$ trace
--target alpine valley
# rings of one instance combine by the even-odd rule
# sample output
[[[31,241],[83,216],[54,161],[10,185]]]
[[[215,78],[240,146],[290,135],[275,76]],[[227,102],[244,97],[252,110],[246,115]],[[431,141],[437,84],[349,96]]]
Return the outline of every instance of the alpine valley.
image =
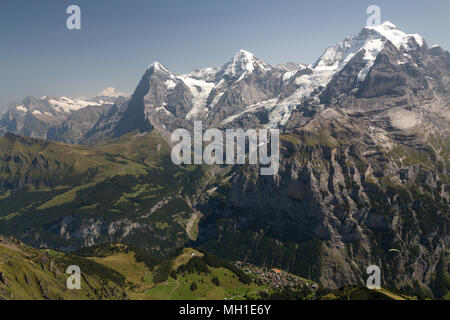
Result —
[[[90,291],[79,295],[115,298],[138,297],[132,278],[118,264],[117,255],[146,274],[151,274],[153,265],[167,274],[165,280],[176,288],[150,291],[157,298],[169,298],[157,292],[179,289],[175,265],[182,254],[203,255],[212,277],[218,272],[249,292],[258,292],[265,288],[248,282],[238,269],[226,261],[242,261],[263,268],[277,268],[324,288],[333,289],[336,298],[360,293],[356,287],[366,284],[366,267],[375,264],[381,268],[383,287],[412,296],[450,299],[450,212],[449,208],[450,132],[450,53],[439,46],[430,47],[420,35],[404,33],[389,21],[375,27],[364,27],[359,33],[327,48],[313,65],[290,63],[273,66],[242,49],[223,66],[200,69],[187,74],[177,75],[157,61],[146,69],[132,96],[101,96],[87,100],[64,97],[28,97],[18,103],[13,103],[0,118],[0,226],[0,235],[17,239],[0,238],[0,296],[10,297],[14,290],[2,287],[5,281],[17,287],[16,296],[28,297],[46,292],[50,298],[62,295],[60,287],[51,285],[65,259],[82,259],[91,271],[106,267],[107,281],[103,283],[95,271],[84,280],[92,284]],[[201,120],[204,128],[280,129],[280,168],[275,176],[261,176],[259,165],[174,165],[171,160],[171,133],[178,128],[192,129],[195,120]],[[28,259],[37,256],[42,266],[39,280],[30,280],[37,289],[27,294],[21,280],[8,279],[7,261],[18,264],[19,253]],[[231,297],[237,289],[229,288],[213,298]],[[34,264],[25,261],[21,267],[27,275]],[[127,283],[127,289],[117,288],[117,283]]]

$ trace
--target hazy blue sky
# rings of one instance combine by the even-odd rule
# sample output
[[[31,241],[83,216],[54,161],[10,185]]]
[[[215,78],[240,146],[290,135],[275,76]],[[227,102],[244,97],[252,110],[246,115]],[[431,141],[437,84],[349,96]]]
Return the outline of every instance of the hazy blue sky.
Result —
[[[429,45],[440,43],[445,49],[450,49],[450,0],[409,1],[405,0],[388,1],[342,0],[324,1],[279,0],[275,1],[257,0],[42,0],[0,0],[0,109],[28,95],[39,97],[43,95],[93,96],[105,87],[112,86],[122,92],[132,92],[147,66],[156,59],[176,73],[184,73],[201,67],[221,65],[233,56],[238,49],[245,48],[272,65],[289,61],[312,63],[327,46],[342,40],[345,36],[358,33],[367,20],[366,9],[370,4],[378,4],[382,10],[382,21],[390,20],[406,33],[418,33],[425,37]],[[71,4],[80,5],[82,12],[82,31],[69,31],[66,27],[66,8]]]

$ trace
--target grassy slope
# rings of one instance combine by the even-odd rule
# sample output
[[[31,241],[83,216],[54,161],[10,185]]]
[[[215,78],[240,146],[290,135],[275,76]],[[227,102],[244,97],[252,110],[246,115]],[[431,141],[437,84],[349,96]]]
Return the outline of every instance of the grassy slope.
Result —
[[[393,299],[394,300],[408,300],[404,297],[389,291],[387,289],[383,288],[379,289],[377,291]]]
[[[136,262],[134,258],[134,253],[130,252],[128,253],[120,253],[113,255],[105,257],[93,257],[89,259],[106,266],[117,271],[125,276],[127,280],[137,285],[141,283],[143,278],[145,274],[150,272],[143,262]]]
[[[17,237],[34,245],[38,245],[26,236],[33,230],[41,236],[40,242],[63,246],[70,245],[82,246],[81,240],[73,239],[70,243],[51,233],[45,227],[57,224],[63,216],[77,216],[80,220],[92,218],[108,222],[123,219],[148,225],[147,234],[143,237],[139,234],[130,234],[126,241],[144,249],[150,244],[162,254],[194,236],[197,220],[193,221],[191,209],[185,200],[185,196],[196,192],[199,180],[204,176],[202,166],[174,166],[170,160],[170,148],[156,132],[146,134],[130,133],[118,139],[92,147],[69,145],[42,140],[9,135],[0,139],[0,233]],[[149,210],[162,201],[166,202],[150,214]],[[171,242],[157,242],[169,235]]]
[[[29,185],[33,183],[41,188],[46,186],[53,189],[64,186],[82,185],[73,187],[68,191],[57,196],[51,201],[42,205],[41,208],[46,208],[73,200],[77,191],[81,189],[86,188],[115,175],[131,175],[138,176],[146,173],[146,168],[155,167],[169,150],[157,133],[138,135],[130,134],[106,144],[95,147],[88,147],[76,145],[71,145],[17,136],[0,138],[0,152],[3,158],[0,162],[0,178],[5,181],[9,181],[19,187]]]
[[[182,300],[186,299],[191,300],[222,300],[226,298],[227,300],[236,299],[244,299],[244,295],[256,297],[260,291],[266,288],[263,286],[259,286],[253,283],[247,285],[240,282],[237,278],[230,270],[223,268],[210,268],[211,273],[207,275],[194,273],[178,276],[176,280],[171,277],[167,282],[156,285],[146,292],[147,296],[151,299],[176,300],[178,299]],[[220,285],[216,286],[212,281],[212,277],[218,277]],[[195,282],[198,288],[192,292],[191,286]]]
[[[20,193],[26,195],[19,199],[17,194],[8,190],[2,192],[0,184],[0,201],[5,202],[11,199],[11,195],[15,195],[17,199],[12,199],[14,203],[21,203],[22,207],[10,207],[8,214],[18,213],[10,211],[21,209],[24,205],[32,205],[38,201],[42,202],[38,208],[45,209],[75,200],[77,191],[86,189],[110,177],[118,175],[129,175],[138,176],[146,173],[146,168],[153,166],[161,160],[158,154],[163,154],[167,152],[167,146],[157,147],[161,144],[159,136],[155,133],[141,136],[128,135],[112,142],[95,148],[75,145],[71,145],[19,136],[6,136],[0,139],[0,180],[5,188],[20,189]],[[7,216],[5,212],[0,211],[0,216]],[[137,155],[138,148],[142,151]]]
[[[253,283],[247,284],[242,283],[233,272],[223,267],[215,268],[209,266],[210,273],[206,274],[197,272],[180,274],[175,278],[169,277],[167,281],[160,283],[153,283],[153,277],[157,269],[152,271],[142,262],[136,262],[135,254],[122,245],[111,245],[111,248],[117,247],[115,251],[95,252],[101,256],[87,258],[99,265],[118,272],[127,278],[122,285],[104,279],[91,271],[82,270],[82,281],[81,290],[68,290],[65,285],[68,275],[64,273],[68,263],[66,259],[67,255],[53,250],[36,250],[18,241],[0,237],[0,299],[111,299],[190,300],[201,300],[205,299],[220,300],[256,299],[260,298],[259,292],[267,289],[270,294],[273,290],[265,286]],[[365,288],[346,287],[336,290],[325,295],[311,298],[344,300],[351,299],[388,299],[403,300],[413,298],[393,293],[386,289],[376,290],[369,290]],[[195,256],[199,257],[203,254],[191,248],[185,248],[183,252],[173,259],[172,270],[177,269],[181,265],[188,263],[191,258]],[[219,278],[219,286],[213,283],[212,278]],[[197,286],[196,290],[191,290],[191,285],[195,282]]]
[[[258,292],[266,288],[252,283],[248,285],[244,284],[238,280],[236,274],[225,268],[209,268],[212,272],[208,274],[189,273],[182,275],[179,274],[176,279],[169,277],[167,281],[160,283],[153,283],[153,277],[156,272],[152,272],[142,263],[137,263],[132,252],[126,253],[116,253],[112,255],[104,257],[96,257],[90,258],[103,265],[122,273],[135,286],[127,291],[129,298],[134,299],[169,300],[184,299],[211,299],[215,300],[232,299],[243,299],[245,294],[256,297]],[[173,259],[172,269],[175,270],[181,265],[185,264],[194,256],[200,257],[204,255],[200,252],[191,248],[185,248],[182,253]],[[214,277],[218,277],[220,285],[216,286],[212,281]],[[192,292],[191,286],[194,281],[198,288]]]
[[[370,290],[365,287],[350,287],[346,287],[340,288],[317,298],[323,300],[415,300],[418,298],[401,294],[395,293],[385,288]]]
[[[39,299],[50,299],[54,300],[65,299],[122,299],[124,292],[116,284],[109,282],[105,282],[99,278],[88,274],[83,274],[81,286],[81,290],[69,290],[66,286],[66,281],[68,276],[65,272],[66,266],[60,253],[42,250],[37,250],[27,246],[17,241],[0,237],[0,299],[34,300]]]

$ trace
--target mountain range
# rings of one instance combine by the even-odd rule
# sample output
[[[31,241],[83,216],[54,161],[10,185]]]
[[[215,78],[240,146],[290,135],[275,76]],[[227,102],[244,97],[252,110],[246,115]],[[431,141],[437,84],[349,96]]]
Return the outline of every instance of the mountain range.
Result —
[[[375,100],[382,104],[378,97],[388,97],[392,100],[405,94],[402,87],[423,91],[418,99],[427,98],[433,106],[431,113],[441,115],[434,121],[442,121],[441,126],[445,129],[449,116],[445,103],[448,80],[445,70],[448,66],[448,52],[436,45],[430,49],[422,37],[416,34],[408,35],[399,30],[391,23],[386,22],[376,27],[365,27],[358,35],[349,37],[337,44],[329,47],[313,65],[290,63],[272,66],[244,50],[239,50],[233,58],[221,67],[212,67],[177,76],[157,61],[152,63],[145,72],[134,93],[130,98],[98,97],[87,101],[63,97],[57,98],[45,97],[41,99],[27,98],[20,103],[12,103],[0,123],[1,130],[36,137],[71,143],[91,144],[100,139],[95,136],[116,137],[135,129],[148,130],[153,127],[169,134],[174,127],[190,127],[193,120],[202,120],[207,127],[293,127],[299,112],[306,112],[307,116],[302,123],[310,118],[309,109],[317,113],[317,108],[306,108],[314,101],[319,101],[318,105],[328,108],[340,102],[335,100],[342,94],[370,105]],[[421,117],[413,108],[401,122],[404,107],[409,101],[396,101],[393,110],[383,116],[395,127],[402,129],[409,125],[416,125]],[[368,110],[358,110],[345,100],[345,112],[363,112]],[[390,69],[381,70],[380,60],[384,57]],[[386,79],[394,72],[405,73],[394,79]],[[76,137],[71,138],[69,132],[77,132]],[[384,86],[375,88],[381,81]],[[402,83],[407,79],[412,83]],[[293,110],[296,116],[290,117]],[[435,104],[442,102],[440,107]]]
[[[131,97],[99,97],[88,101],[63,97],[27,98],[11,105],[0,121],[0,129],[5,135],[0,141],[1,233],[14,236],[29,244],[68,251],[107,242],[125,242],[162,256],[189,243],[228,259],[246,260],[259,265],[280,267],[331,288],[365,282],[367,265],[378,264],[388,285],[419,295],[430,290],[435,297],[444,297],[447,291],[435,280],[449,268],[449,191],[450,53],[438,46],[430,47],[420,35],[404,33],[389,21],[375,27],[364,27],[359,33],[327,48],[313,65],[290,63],[272,66],[243,49],[221,67],[206,68],[177,76],[159,62],[152,63],[145,71]],[[177,128],[192,129],[194,120],[202,120],[204,128],[277,128],[281,130],[280,171],[274,176],[259,176],[259,165],[229,166],[175,166],[170,161],[170,133]]]

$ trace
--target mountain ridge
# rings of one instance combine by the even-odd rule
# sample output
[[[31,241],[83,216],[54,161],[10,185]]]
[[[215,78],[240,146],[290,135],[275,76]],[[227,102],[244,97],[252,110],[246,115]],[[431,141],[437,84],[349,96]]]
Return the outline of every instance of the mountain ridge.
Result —
[[[156,61],[147,68],[131,98],[116,102],[113,106],[105,105],[89,115],[84,116],[85,121],[76,124],[84,136],[81,137],[69,130],[70,134],[65,133],[72,125],[65,118],[58,121],[59,128],[50,128],[39,121],[34,125],[40,129],[24,131],[13,124],[31,120],[21,120],[14,114],[4,115],[0,130],[72,143],[91,144],[108,137],[115,137],[137,129],[147,131],[157,128],[169,142],[172,129],[179,127],[190,129],[194,120],[202,120],[205,127],[231,128],[236,127],[250,128],[258,127],[281,128],[290,126],[292,112],[297,113],[298,107],[303,101],[309,101],[318,95],[322,100],[341,73],[352,67],[358,75],[344,83],[348,90],[362,90],[361,86],[367,85],[367,77],[371,72],[377,59],[387,51],[391,55],[398,55],[398,61],[405,67],[414,68],[421,56],[438,55],[444,57],[450,54],[437,46],[430,49],[423,38],[416,34],[406,34],[387,21],[377,27],[363,27],[359,34],[345,38],[343,41],[328,47],[315,63],[308,65],[291,63],[274,66],[268,64],[242,48],[228,61],[220,67],[210,67],[199,69],[187,74],[176,75],[163,65]],[[94,106],[104,101],[93,99]],[[330,105],[332,101],[328,99],[325,104]],[[71,108],[66,101],[65,108]],[[393,53],[395,49],[402,54]],[[20,109],[18,104],[12,108]]]

